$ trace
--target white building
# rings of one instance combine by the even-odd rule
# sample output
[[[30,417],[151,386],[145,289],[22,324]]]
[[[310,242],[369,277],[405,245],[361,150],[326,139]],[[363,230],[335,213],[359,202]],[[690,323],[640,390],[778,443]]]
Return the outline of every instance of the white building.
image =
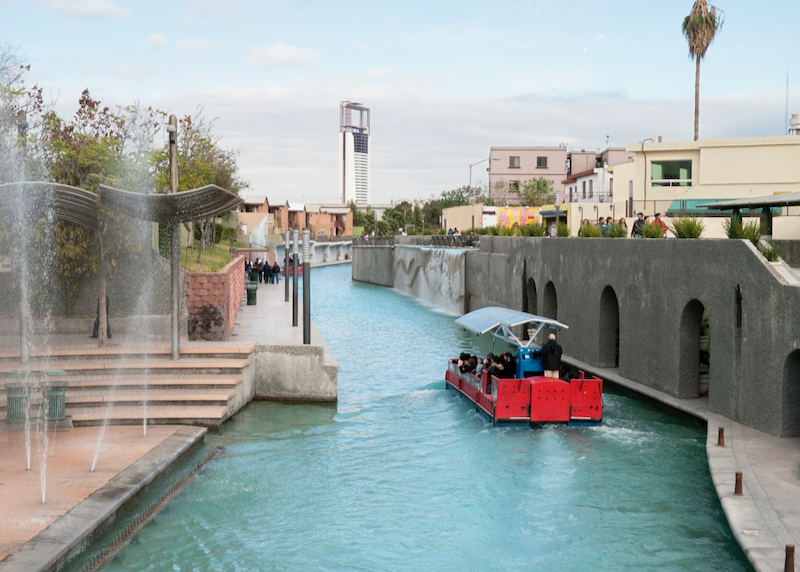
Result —
[[[363,206],[369,203],[369,179],[370,175],[369,158],[370,110],[359,103],[345,101],[340,103],[339,169],[339,202],[346,205],[352,201]],[[353,115],[358,115],[355,122]]]

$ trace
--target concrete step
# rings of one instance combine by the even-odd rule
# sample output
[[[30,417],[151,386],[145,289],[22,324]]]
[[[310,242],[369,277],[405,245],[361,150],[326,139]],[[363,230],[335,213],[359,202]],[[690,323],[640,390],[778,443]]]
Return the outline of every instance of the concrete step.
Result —
[[[227,406],[209,405],[177,406],[169,405],[148,405],[147,410],[148,424],[190,424],[210,426],[219,426],[228,417],[228,410]],[[124,424],[141,424],[144,416],[144,407],[140,405],[117,406],[109,407],[88,407],[71,409],[67,413],[71,416],[73,426],[103,425],[107,415],[110,423],[117,425]]]
[[[83,407],[94,406],[104,406],[110,403],[141,404],[145,402],[149,404],[165,405],[170,404],[185,406],[194,405],[222,405],[227,407],[228,401],[236,396],[236,389],[215,389],[211,388],[201,392],[190,390],[150,390],[146,392],[139,390],[131,391],[131,390],[108,392],[86,391],[79,391],[71,392],[66,395],[66,402],[67,410]]]
[[[72,374],[104,371],[140,373],[148,372],[157,373],[171,371],[180,371],[188,373],[235,373],[247,367],[250,363],[248,358],[185,358],[175,361],[168,359],[148,356],[137,359],[130,358],[118,360],[105,358],[97,359],[53,360],[38,362],[32,362],[22,365],[17,362],[0,362],[0,375],[9,371],[22,370],[31,372],[38,382],[37,372],[52,370],[62,370]]]
[[[92,345],[77,346],[73,345],[57,344],[44,349],[35,349],[31,351],[30,358],[35,361],[57,358],[84,358],[88,359],[108,357],[143,356],[171,356],[171,346],[162,344],[133,346],[129,345],[112,346],[100,348]],[[255,342],[190,342],[181,344],[180,355],[190,357],[194,356],[217,357],[247,356],[255,350]],[[4,347],[0,352],[0,362],[20,359],[19,347]]]

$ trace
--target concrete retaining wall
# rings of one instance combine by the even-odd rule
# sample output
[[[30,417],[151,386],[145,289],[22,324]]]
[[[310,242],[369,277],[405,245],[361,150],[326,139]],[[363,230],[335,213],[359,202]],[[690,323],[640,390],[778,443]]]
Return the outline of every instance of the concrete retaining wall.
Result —
[[[331,402],[337,401],[338,365],[325,363],[325,348],[318,345],[290,346],[272,346],[258,345],[250,358],[255,364],[255,398],[284,401],[308,401]]]
[[[708,410],[776,436],[800,435],[800,282],[785,263],[771,264],[747,241],[721,240],[628,240],[572,238],[481,237],[480,249],[465,253],[465,311],[491,305],[500,305],[554,318],[571,326],[558,337],[566,354],[596,367],[618,367],[621,376],[679,398],[697,397],[699,390],[698,375],[700,323],[704,309],[708,315],[711,337]],[[354,248],[354,277],[363,252],[368,258],[370,267],[381,267],[392,254],[377,248]]]
[[[188,314],[188,331],[190,340],[205,340],[224,341],[229,339],[243,294],[244,280],[244,257],[238,256],[217,273],[186,273],[186,294]]]
[[[387,246],[376,246],[372,247],[354,247],[353,266],[353,280],[379,285],[392,287],[394,283],[394,251],[393,247]]]

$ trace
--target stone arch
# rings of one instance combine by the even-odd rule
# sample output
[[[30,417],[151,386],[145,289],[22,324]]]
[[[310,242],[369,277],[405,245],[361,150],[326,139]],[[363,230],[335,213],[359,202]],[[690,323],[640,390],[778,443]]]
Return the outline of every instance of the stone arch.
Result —
[[[548,281],[544,289],[542,311],[542,316],[556,320],[558,319],[557,312],[558,307],[557,300],[557,295],[555,287],[552,281]]]
[[[683,398],[697,397],[700,393],[701,337],[701,327],[705,310],[704,306],[698,299],[692,299],[685,306],[681,314],[679,330],[679,350],[680,354],[679,361],[678,397]],[[709,352],[709,367],[710,365],[710,350]]]
[[[536,283],[533,278],[527,278],[523,284],[523,311],[528,313],[537,314],[538,312],[538,300]]]
[[[784,368],[783,391],[784,396],[783,403],[783,426],[782,435],[789,437],[800,436],[800,348],[790,353],[786,360]]]
[[[599,365],[602,367],[619,367],[619,341],[620,333],[618,300],[614,289],[608,284],[602,292],[600,302],[599,329],[598,327],[599,341]]]

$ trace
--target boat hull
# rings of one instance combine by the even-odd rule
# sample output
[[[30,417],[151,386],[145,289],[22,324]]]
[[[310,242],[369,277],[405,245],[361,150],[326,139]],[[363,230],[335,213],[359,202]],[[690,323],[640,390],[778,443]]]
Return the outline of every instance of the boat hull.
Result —
[[[586,378],[582,371],[582,378],[567,381],[543,376],[534,376],[516,379],[487,378],[485,371],[480,379],[471,373],[461,373],[455,361],[449,361],[445,377],[446,387],[454,389],[471,402],[495,424],[525,424],[534,425],[553,422],[574,425],[599,425],[602,421],[603,410],[602,395],[602,379],[595,377]]]

